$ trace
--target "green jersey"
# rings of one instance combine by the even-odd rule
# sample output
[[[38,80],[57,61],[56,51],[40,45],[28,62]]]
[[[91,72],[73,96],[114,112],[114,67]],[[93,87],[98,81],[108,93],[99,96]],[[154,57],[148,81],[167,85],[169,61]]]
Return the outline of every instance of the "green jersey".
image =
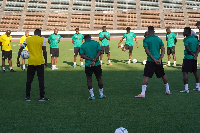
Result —
[[[59,34],[55,35],[56,34],[51,34],[48,38],[49,41],[50,39],[50,47],[53,48],[59,48],[58,44],[61,38],[61,36]]]
[[[135,39],[136,35],[132,32],[128,33],[125,33],[122,38],[124,39],[125,37],[126,39],[125,45],[126,44],[130,46],[133,46],[133,36]]]
[[[75,34],[72,36],[72,40],[74,40],[74,47],[81,47],[83,38],[83,35],[79,33],[80,34]]]
[[[103,31],[99,33],[99,38],[103,38],[104,36],[105,34],[106,36],[106,37],[110,37],[110,33],[106,31],[107,32],[103,32]],[[108,40],[105,38],[101,41],[101,46],[108,46],[109,44],[109,40]]]
[[[150,35],[146,37],[143,41],[143,47],[148,47],[149,51],[153,57],[157,60],[159,60],[160,56],[161,56],[160,51],[160,47],[163,46],[164,46],[164,44],[161,39],[157,36],[153,35]],[[147,61],[151,61],[154,62],[148,55],[147,60]]]
[[[99,43],[99,42],[92,40],[86,40],[82,45],[80,49],[80,54],[84,54],[86,56],[90,58],[95,59],[97,54],[100,49],[101,51],[101,47]],[[91,67],[90,66],[92,62],[91,60],[85,60],[85,64],[87,67]],[[95,67],[96,66],[100,65],[100,61],[99,60],[95,63]]]
[[[184,46],[188,46],[192,53],[196,53],[196,49],[198,44],[198,40],[194,37],[193,36],[189,36],[185,38],[184,41]],[[193,55],[189,54],[187,50],[186,49],[185,47],[184,54],[184,59],[192,59],[195,57]]]
[[[167,47],[171,47],[175,46],[174,38],[175,39],[176,38],[176,34],[172,32],[170,34],[166,34],[167,46]]]

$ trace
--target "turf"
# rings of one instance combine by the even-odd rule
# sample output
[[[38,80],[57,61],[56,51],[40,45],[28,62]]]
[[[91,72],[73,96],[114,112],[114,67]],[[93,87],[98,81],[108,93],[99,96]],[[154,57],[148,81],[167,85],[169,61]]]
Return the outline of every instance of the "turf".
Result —
[[[104,93],[108,98],[101,100],[97,98],[99,97],[97,82],[93,76],[93,86],[96,98],[95,101],[88,101],[89,93],[86,84],[86,79],[84,69],[80,67],[80,61],[77,61],[78,67],[73,70],[73,46],[70,41],[61,41],[60,46],[60,55],[57,66],[60,69],[52,71],[50,63],[49,46],[47,44],[49,67],[45,69],[45,77],[46,97],[50,97],[50,101],[44,102],[38,102],[39,90],[37,77],[33,80],[31,95],[31,102],[24,102],[25,94],[26,73],[16,66],[16,58],[19,47],[17,42],[12,42],[13,54],[13,69],[17,71],[15,74],[8,71],[8,65],[6,60],[6,73],[0,73],[0,132],[5,133],[37,133],[41,132],[56,133],[64,132],[83,133],[114,133],[115,129],[121,126],[127,128],[130,133],[141,133],[148,132],[153,133],[157,132],[168,133],[172,133],[187,132],[196,133],[200,131],[200,127],[199,98],[200,92],[191,91],[195,86],[195,80],[193,75],[189,73],[189,80],[190,94],[182,94],[178,92],[184,88],[182,78],[182,74],[180,66],[182,63],[184,46],[182,40],[178,40],[176,48],[177,61],[178,67],[165,67],[165,72],[169,80],[170,88],[173,94],[168,96],[164,95],[165,89],[161,79],[157,79],[155,76],[149,80],[145,99],[137,99],[133,97],[140,93],[144,66],[140,63],[147,57],[142,46],[142,40],[139,40],[139,46],[138,50],[134,45],[133,55],[138,61],[138,63],[127,65],[128,56],[128,52],[123,52],[117,48],[117,39],[110,42],[111,57],[113,66],[108,66],[106,56],[104,55],[102,68],[103,72]],[[166,53],[163,62],[166,63],[167,61]],[[163,40],[165,44],[167,43]]]

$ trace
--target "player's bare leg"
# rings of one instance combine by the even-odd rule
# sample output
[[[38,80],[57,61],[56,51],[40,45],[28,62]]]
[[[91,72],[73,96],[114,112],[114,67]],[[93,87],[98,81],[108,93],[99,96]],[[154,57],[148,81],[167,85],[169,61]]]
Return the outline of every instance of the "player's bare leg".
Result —
[[[25,71],[25,59],[22,59],[22,61],[23,71]]]
[[[59,69],[56,67],[57,61],[57,57],[54,57],[54,69]]]
[[[169,54],[168,56],[168,64],[167,62],[166,66],[170,66],[170,60],[171,58]]]
[[[149,79],[149,77],[143,76],[142,89],[142,90],[141,94],[140,94],[134,97],[139,98],[145,98],[145,94],[148,83]]]
[[[2,71],[5,72],[5,59],[2,59]]]
[[[129,59],[128,64],[130,64],[131,63],[132,53],[129,53]]]
[[[197,71],[192,73],[194,74],[196,81],[196,88],[192,90],[199,91],[200,91],[200,87],[199,78],[198,72]]]
[[[183,72],[183,80],[185,88],[185,89],[179,92],[183,93],[189,93],[188,82],[188,72]]]
[[[83,64],[83,57],[82,59],[80,55],[80,57],[81,67],[85,67]]]
[[[166,92],[165,93],[166,95],[170,95],[171,93],[169,87],[168,80],[165,74],[162,78],[164,84],[166,88]]]
[[[8,60],[9,64],[10,72],[15,72],[12,68],[12,60],[10,60],[12,59]]]
[[[173,66],[176,66],[176,57],[174,53],[173,55],[174,62]]]
[[[55,70],[55,61],[54,57],[51,57],[52,69],[53,70]]]
[[[76,57],[78,56],[74,55],[74,66],[72,67],[76,68]]]
[[[102,65],[103,54],[101,54],[100,57],[100,65]]]
[[[86,78],[87,76],[87,85],[89,90],[90,96],[88,99],[91,100],[95,100],[94,94],[92,86],[92,76],[88,76],[87,74]]]
[[[110,60],[110,53],[107,54],[108,60],[108,62],[111,67],[113,65]]]
[[[102,99],[106,97],[103,93],[103,85],[102,78],[102,74],[97,77],[96,78],[98,82],[98,84],[100,96],[99,98]]]

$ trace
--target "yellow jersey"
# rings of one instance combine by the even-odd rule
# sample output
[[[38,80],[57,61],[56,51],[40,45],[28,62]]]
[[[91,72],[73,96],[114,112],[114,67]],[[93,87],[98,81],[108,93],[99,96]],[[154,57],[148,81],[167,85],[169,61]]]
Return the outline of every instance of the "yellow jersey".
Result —
[[[43,54],[42,50],[42,46],[46,46],[45,38],[35,35],[34,36],[28,37],[25,42],[27,45],[27,47],[29,51],[28,65],[33,65],[35,66],[44,64]]]
[[[20,44],[23,44],[26,39],[27,38],[31,36],[26,37],[24,34],[20,39]],[[23,50],[29,51],[28,50],[27,45]]]
[[[11,45],[12,36],[10,34],[9,38],[6,34],[4,34],[0,36],[0,42],[2,42],[2,50],[5,51],[11,51],[12,50]]]

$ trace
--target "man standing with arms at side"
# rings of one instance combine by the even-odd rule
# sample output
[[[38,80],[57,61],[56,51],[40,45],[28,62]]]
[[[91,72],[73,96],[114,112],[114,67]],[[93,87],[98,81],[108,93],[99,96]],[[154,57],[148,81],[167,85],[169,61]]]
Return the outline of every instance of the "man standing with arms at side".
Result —
[[[137,45],[137,49],[138,48],[138,44],[136,36],[134,33],[135,32],[130,32],[131,28],[129,27],[126,28],[127,33],[124,34],[122,38],[118,44],[118,47],[121,47],[123,52],[124,51],[125,51],[129,49],[129,57],[128,64],[132,63],[131,62],[133,47],[133,39],[134,37]],[[126,41],[124,47],[120,46],[120,43],[124,40],[122,39],[126,38]]]
[[[12,53],[11,42],[12,38],[11,34],[10,36],[11,32],[10,30],[7,30],[5,34],[1,35],[0,38],[1,45],[2,47],[1,46],[2,52],[2,72],[5,73],[5,61],[8,57],[9,66],[10,68],[10,72],[15,72],[12,68]]]
[[[51,34],[48,38],[48,42],[50,45],[50,50],[51,60],[52,66],[52,70],[59,69],[56,67],[57,61],[58,56],[59,58],[59,46],[58,45],[60,41],[61,37],[58,33],[58,29],[56,27],[54,30],[54,34]]]
[[[170,54],[174,55],[173,56],[174,62],[173,66],[176,66],[176,62],[175,49],[176,41],[177,43],[176,34],[172,32],[171,32],[170,28],[167,28],[166,30],[167,34],[166,34],[167,48],[168,60],[168,64],[165,66],[170,66],[170,58],[171,60]]]
[[[92,74],[94,73],[98,82],[100,97],[98,98],[102,99],[106,97],[103,93],[103,88],[102,75],[102,71],[99,59],[99,57],[101,54],[101,47],[99,43],[97,41],[91,40],[91,36],[89,35],[85,35],[84,37],[85,41],[81,47],[80,51],[81,57],[85,59],[85,66],[86,64],[85,71],[87,79],[87,83],[90,95],[89,100],[95,100],[92,84]]]
[[[29,35],[29,31],[25,31],[25,35],[23,35],[20,39],[20,48],[24,42],[25,42],[26,38],[31,37]],[[25,59],[22,59],[23,71],[26,71],[25,66]],[[29,51],[28,50],[27,45],[23,50]]]
[[[112,66],[112,64],[110,60],[110,50],[109,45],[110,37],[110,33],[106,31],[106,26],[103,26],[102,29],[103,31],[99,33],[99,39],[101,42],[102,54],[101,52],[100,61],[100,62],[102,66],[102,62],[104,51],[106,55],[107,53],[108,61],[109,65]]]
[[[79,34],[79,28],[77,28],[75,29],[76,33],[72,36],[72,42],[74,45],[74,66],[72,67],[76,68],[76,58],[79,52],[79,56],[80,54],[80,48],[82,44],[83,40],[83,36],[80,32]],[[80,55],[81,67],[85,67],[83,64],[83,60]]]
[[[196,88],[192,90],[199,91],[200,91],[199,74],[198,76],[197,67],[197,59],[199,51],[199,46],[198,41],[195,37],[191,36],[191,28],[189,27],[185,27],[184,29],[183,36],[187,38],[184,38],[184,44],[185,48],[184,53],[183,65],[182,66],[183,78],[185,89],[179,92],[184,93],[189,93],[188,80],[188,72],[193,72],[194,75],[196,80]]]
[[[162,78],[163,81],[166,88],[165,94],[168,95],[170,95],[171,94],[169,88],[168,80],[165,74],[162,62],[162,58],[164,57],[165,50],[164,45],[162,41],[159,37],[154,35],[154,28],[153,26],[149,26],[148,29],[148,35],[143,41],[143,46],[148,57],[147,56],[147,61],[144,70],[143,80],[142,87],[142,93],[137,96],[134,97],[139,98],[145,98],[145,94],[149,79],[150,77],[151,79],[154,73],[155,73],[157,77],[158,78]],[[160,51],[161,49],[161,53],[160,55]]]
[[[44,64],[46,68],[47,66],[47,59],[46,44],[45,40],[42,36],[41,38],[41,30],[37,29],[34,31],[34,35],[26,39],[24,43],[20,49],[19,50],[17,60],[17,65],[19,68],[20,64],[20,60],[19,62],[20,55],[23,49],[27,46],[29,50],[28,66],[27,73],[26,91],[26,96],[25,101],[31,101],[30,96],[31,86],[35,73],[36,70],[37,72],[37,74],[39,83],[40,93],[40,97],[39,101],[45,101],[49,100],[48,98],[44,97],[45,93],[44,88],[45,90],[44,83]],[[43,56],[45,60],[45,64],[43,58]]]

